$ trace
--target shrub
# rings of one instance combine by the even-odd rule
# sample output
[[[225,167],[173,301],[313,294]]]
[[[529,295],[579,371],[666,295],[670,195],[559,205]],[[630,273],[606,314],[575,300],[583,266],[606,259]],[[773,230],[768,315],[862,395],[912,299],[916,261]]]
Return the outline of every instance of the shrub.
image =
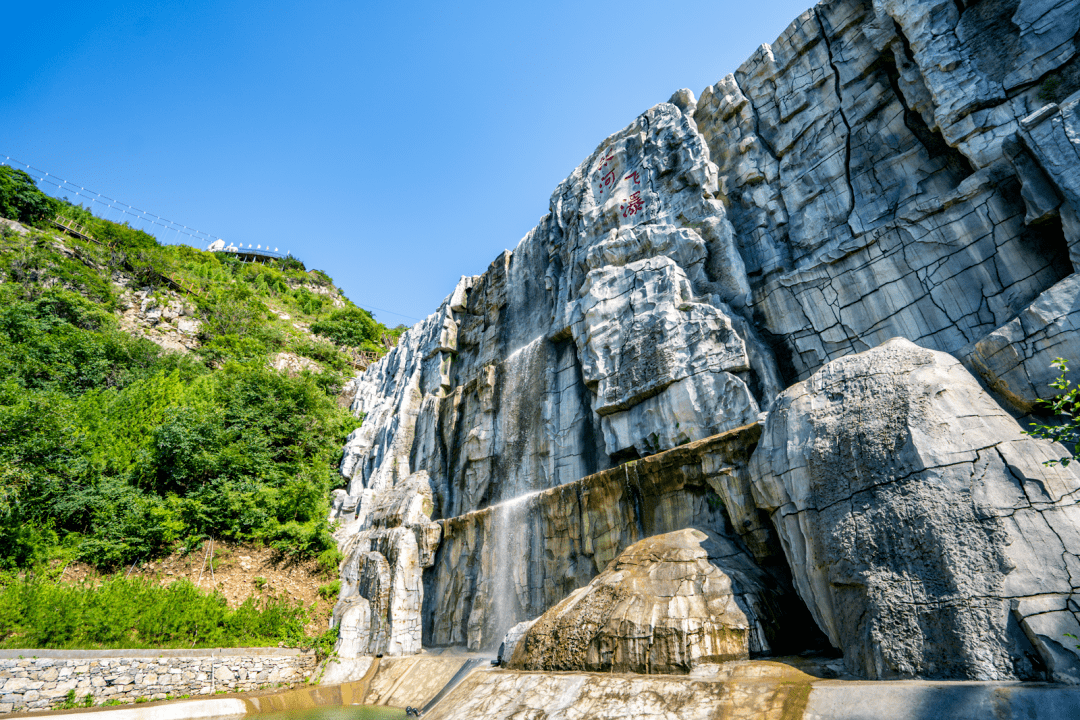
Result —
[[[306,268],[304,263],[290,254],[278,262],[283,270],[298,270],[306,273]]]
[[[1053,75],[1048,75],[1041,85],[1037,97],[1044,102],[1056,102],[1064,99],[1065,93],[1061,92],[1063,83],[1060,77]]]
[[[367,349],[378,350],[382,332],[381,328],[370,313],[360,308],[352,307],[334,311],[326,319],[317,321],[311,325],[312,332],[327,338],[340,346],[361,347]]]
[[[340,580],[335,580],[331,582],[321,585],[318,589],[319,596],[328,601],[336,597],[340,591]]]
[[[322,313],[331,299],[302,287],[292,292],[286,282],[320,283],[329,279],[291,264],[260,266],[184,247],[162,247],[141,231],[95,218],[84,208],[66,204],[63,211],[116,245],[109,249],[77,238],[5,234],[0,244],[0,398],[0,568],[41,569],[49,559],[80,560],[108,569],[169,552],[176,546],[194,546],[208,537],[270,545],[282,555],[317,557],[328,569],[337,566],[337,551],[326,523],[330,489],[342,481],[336,470],[344,438],[358,422],[335,402],[347,359],[331,340],[293,339],[293,329],[268,312],[267,302],[291,309],[298,298]],[[203,346],[197,353],[177,354],[121,330],[112,309],[117,301],[111,274],[120,268],[151,285],[165,273],[202,289]],[[285,346],[319,362],[328,370],[290,378],[267,367],[267,355]],[[371,337],[386,329],[367,314],[335,311],[325,318],[332,328],[354,333],[356,324]]]
[[[335,545],[329,548],[318,555],[317,561],[320,571],[327,576],[332,576],[337,573],[340,563],[345,558]]]
[[[25,578],[8,578],[0,593],[0,647],[70,648],[79,647],[105,648],[251,646],[276,645],[279,641],[298,646],[304,639],[303,627],[309,614],[301,604],[274,597],[263,600],[250,599],[235,609],[229,609],[220,593],[204,593],[185,579],[163,587],[146,580],[117,578],[95,585],[85,584],[66,586]]]
[[[1080,386],[1073,387],[1071,381],[1065,377],[1068,371],[1067,360],[1058,357],[1050,365],[1060,370],[1060,376],[1049,386],[1062,391],[1051,400],[1040,400],[1037,404],[1048,409],[1062,421],[1058,423],[1033,422],[1028,425],[1033,429],[1025,434],[1063,444],[1075,454],[1077,445],[1080,441],[1080,401]],[[1051,466],[1060,464],[1067,467],[1072,460],[1072,456],[1065,456],[1055,460],[1048,461],[1044,464]]]
[[[0,167],[0,216],[29,224],[37,223],[46,218],[56,214],[59,203],[37,188],[35,180],[25,171],[4,165]]]

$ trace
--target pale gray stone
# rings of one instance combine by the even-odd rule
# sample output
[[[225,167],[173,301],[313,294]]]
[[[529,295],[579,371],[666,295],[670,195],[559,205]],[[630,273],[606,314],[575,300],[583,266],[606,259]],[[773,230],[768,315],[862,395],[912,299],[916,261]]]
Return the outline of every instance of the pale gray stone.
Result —
[[[954,358],[897,338],[867,352],[831,362],[806,381],[787,389],[771,411],[750,467],[758,506],[771,512],[799,592],[854,674],[876,678],[910,676],[985,679],[1038,679],[1040,658],[1057,681],[1077,682],[1077,657],[1072,650],[1057,651],[1072,613],[1065,609],[1073,596],[1072,560],[1080,551],[1080,536],[1075,529],[1059,534],[1053,526],[1075,527],[1080,481],[1071,468],[1045,466],[1040,462],[1060,456],[1064,449],[1026,436]],[[1060,608],[1062,621],[1053,621],[1038,608],[1020,601],[1040,595]]]
[[[1060,376],[1060,369],[1051,365],[1058,358],[1080,360],[1080,276],[1072,274],[1043,293],[1013,320],[976,342],[965,359],[996,393],[1019,411],[1029,413],[1036,409],[1038,401],[1051,399],[1061,391],[1049,385]]]

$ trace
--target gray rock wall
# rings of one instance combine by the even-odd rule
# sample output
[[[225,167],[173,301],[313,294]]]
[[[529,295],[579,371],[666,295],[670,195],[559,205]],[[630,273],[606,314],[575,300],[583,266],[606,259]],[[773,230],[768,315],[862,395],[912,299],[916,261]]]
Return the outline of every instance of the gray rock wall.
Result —
[[[0,712],[55,709],[62,704],[72,690],[80,707],[88,694],[96,706],[111,701],[130,703],[140,699],[156,700],[187,695],[209,695],[219,691],[234,692],[292,684],[306,680],[315,670],[315,657],[310,654],[250,652],[218,651],[201,655],[196,652],[155,651],[153,656],[132,650],[130,656],[120,656],[125,651],[111,651],[99,657],[92,652],[74,651],[80,657],[63,657],[63,651],[45,651],[24,650],[25,657],[0,658]],[[31,657],[39,652],[53,657]]]
[[[526,562],[512,572],[484,560],[509,541],[495,523],[469,513],[513,504],[595,473],[755,422],[791,383],[808,379],[829,363],[898,337],[960,358],[1012,413],[1026,413],[1051,392],[1053,356],[1078,357],[1075,262],[1080,256],[1080,59],[1077,52],[1080,0],[825,0],[795,19],[783,34],[700,95],[681,90],[602,142],[556,189],[538,225],[480,275],[464,277],[434,313],[403,336],[398,347],[356,379],[353,410],[366,419],[346,445],[341,470],[349,485],[334,501],[337,537],[346,554],[339,608],[343,655],[416,652],[424,642],[488,646],[503,629],[538,615],[604,569],[594,556],[566,552],[574,532],[563,519],[530,541]],[[784,557],[797,576],[803,559],[779,544],[754,482],[736,471],[714,478],[728,531],[766,564]],[[858,662],[862,672],[919,673],[914,664]],[[854,648],[847,630],[833,632],[824,613],[816,617],[838,647]],[[1005,661],[991,660],[969,672],[996,673]],[[671,510],[684,523],[698,522],[692,510]],[[801,597],[813,608],[816,597],[800,584]],[[575,504],[553,505],[569,516]]]

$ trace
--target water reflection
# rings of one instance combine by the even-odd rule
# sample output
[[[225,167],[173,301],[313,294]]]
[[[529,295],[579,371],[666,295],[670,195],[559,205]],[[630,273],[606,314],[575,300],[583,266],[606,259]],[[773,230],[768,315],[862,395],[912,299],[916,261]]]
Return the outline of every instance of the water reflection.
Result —
[[[379,706],[351,705],[349,706],[334,706],[291,710],[276,712],[262,713],[246,716],[252,720],[405,720],[406,714],[404,709]]]

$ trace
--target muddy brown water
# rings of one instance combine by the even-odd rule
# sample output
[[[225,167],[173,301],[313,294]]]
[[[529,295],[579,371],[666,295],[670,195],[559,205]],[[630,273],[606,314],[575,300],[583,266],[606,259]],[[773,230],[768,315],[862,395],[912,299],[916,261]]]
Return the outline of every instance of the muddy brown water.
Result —
[[[380,706],[350,705],[299,709],[257,714],[246,716],[252,720],[404,720],[407,716],[403,709]]]

